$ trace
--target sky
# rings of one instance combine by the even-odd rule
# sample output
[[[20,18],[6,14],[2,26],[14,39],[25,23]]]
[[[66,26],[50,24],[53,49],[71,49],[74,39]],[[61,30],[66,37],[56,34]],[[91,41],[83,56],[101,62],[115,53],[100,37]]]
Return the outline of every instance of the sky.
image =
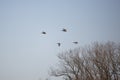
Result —
[[[0,80],[37,80],[44,79],[47,77],[49,77],[48,72],[51,66],[55,66],[58,62],[57,54],[65,51],[66,50],[73,49],[80,46],[83,46],[95,41],[102,42],[112,41],[116,42],[120,42],[120,0],[0,0]],[[67,30],[67,32],[64,32],[60,31],[64,28],[68,29]],[[71,42],[77,41],[80,43],[76,45]],[[57,44],[59,41],[62,45],[58,48]],[[40,33],[44,30],[47,34],[44,35]]]

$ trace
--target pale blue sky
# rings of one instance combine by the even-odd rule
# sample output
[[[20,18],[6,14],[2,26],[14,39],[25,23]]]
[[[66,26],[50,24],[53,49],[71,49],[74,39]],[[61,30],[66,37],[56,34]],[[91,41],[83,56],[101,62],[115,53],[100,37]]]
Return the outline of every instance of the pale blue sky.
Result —
[[[57,62],[57,58],[56,55],[61,52],[65,50],[71,49],[79,46],[83,46],[92,42],[97,41],[102,42],[111,41],[120,42],[120,0],[0,0],[0,80],[37,80],[41,77],[42,78],[48,77],[48,71],[50,67],[50,66],[54,66]],[[61,32],[62,27],[63,28],[67,28],[69,32],[65,33]],[[61,48],[57,46],[56,42],[60,42],[62,43]],[[42,36],[41,32],[46,30],[47,34]],[[78,45],[74,45],[72,42],[74,41],[78,41],[79,43]]]

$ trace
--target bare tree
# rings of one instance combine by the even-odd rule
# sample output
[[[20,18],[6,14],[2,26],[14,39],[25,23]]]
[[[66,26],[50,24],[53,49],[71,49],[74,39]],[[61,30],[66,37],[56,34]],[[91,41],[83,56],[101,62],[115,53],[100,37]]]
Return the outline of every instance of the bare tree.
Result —
[[[77,48],[73,50],[71,50],[61,53],[58,55],[59,61],[60,63],[58,68],[56,70],[55,68],[51,69],[50,75],[53,76],[57,77],[61,77],[65,80],[120,80],[120,44],[116,44],[113,42],[101,43],[95,42],[93,44],[83,48]]]

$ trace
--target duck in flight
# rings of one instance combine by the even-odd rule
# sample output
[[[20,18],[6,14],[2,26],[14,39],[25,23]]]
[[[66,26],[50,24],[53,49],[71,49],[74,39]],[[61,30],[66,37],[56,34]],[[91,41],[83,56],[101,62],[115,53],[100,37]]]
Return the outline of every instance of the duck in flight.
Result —
[[[42,34],[46,34],[47,33],[43,31]]]
[[[62,30],[63,32],[67,32],[67,31],[64,27]]]
[[[61,43],[57,43],[60,48]]]
[[[78,44],[77,40],[76,42],[72,42],[75,44]]]

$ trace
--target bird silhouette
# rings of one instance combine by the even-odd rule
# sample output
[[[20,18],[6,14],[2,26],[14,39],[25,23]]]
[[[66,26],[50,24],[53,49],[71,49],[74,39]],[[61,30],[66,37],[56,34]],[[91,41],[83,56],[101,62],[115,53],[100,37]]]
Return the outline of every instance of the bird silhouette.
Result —
[[[57,43],[60,48],[61,43]]]
[[[47,33],[43,31],[42,34],[46,34]]]
[[[74,44],[78,44],[78,42],[73,42]]]
[[[64,27],[62,30],[63,32],[67,32],[67,31]]]

